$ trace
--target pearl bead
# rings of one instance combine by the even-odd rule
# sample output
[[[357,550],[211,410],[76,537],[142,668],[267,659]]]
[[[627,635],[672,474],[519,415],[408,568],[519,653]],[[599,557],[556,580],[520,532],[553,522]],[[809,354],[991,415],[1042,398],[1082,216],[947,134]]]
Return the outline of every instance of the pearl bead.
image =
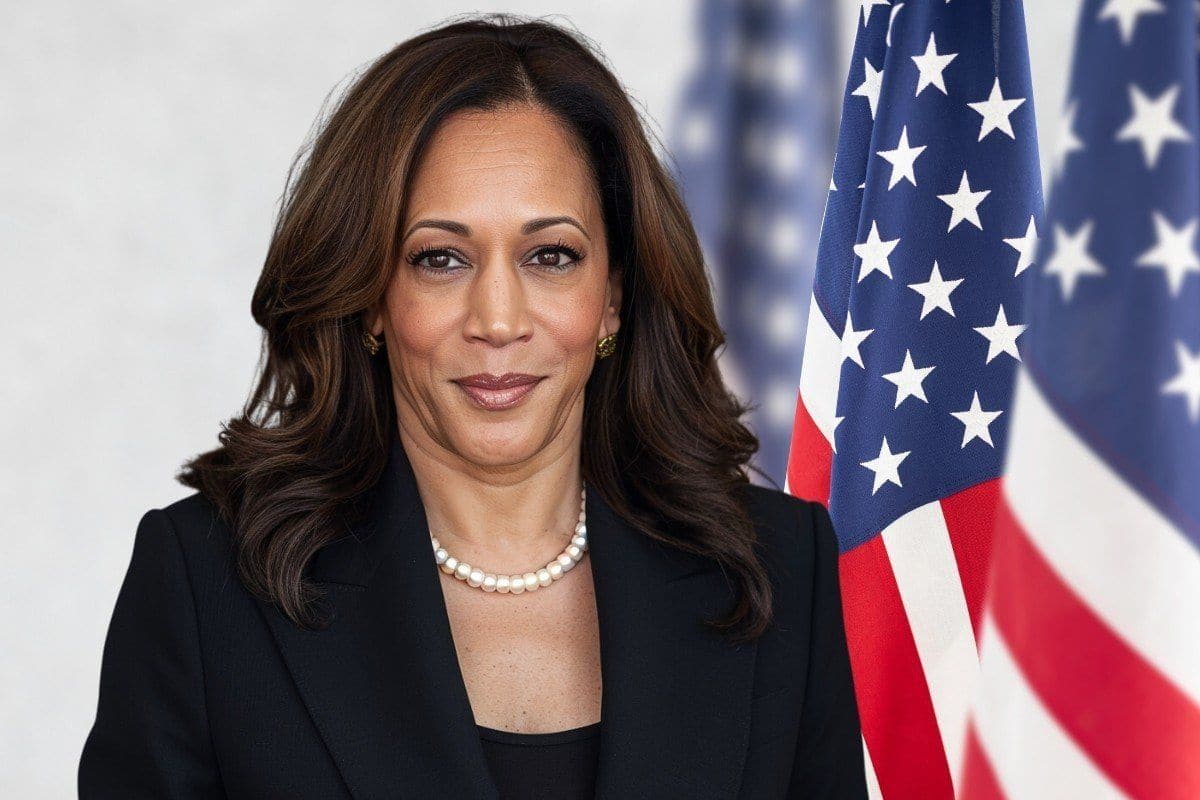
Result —
[[[548,586],[571,570],[581,559],[588,547],[586,520],[586,485],[580,492],[580,508],[578,520],[568,546],[554,559],[535,571],[509,575],[497,575],[472,566],[448,554],[437,538],[431,535],[431,545],[434,552],[435,562],[441,571],[486,592],[518,594]]]

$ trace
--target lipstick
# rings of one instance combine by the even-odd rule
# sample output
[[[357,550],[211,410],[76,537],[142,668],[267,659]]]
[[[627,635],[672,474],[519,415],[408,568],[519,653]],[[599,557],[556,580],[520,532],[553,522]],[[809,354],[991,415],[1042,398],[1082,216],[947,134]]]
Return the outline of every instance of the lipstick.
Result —
[[[498,411],[514,407],[520,403],[544,377],[512,372],[498,376],[487,373],[481,373],[454,380],[475,405],[486,410]]]

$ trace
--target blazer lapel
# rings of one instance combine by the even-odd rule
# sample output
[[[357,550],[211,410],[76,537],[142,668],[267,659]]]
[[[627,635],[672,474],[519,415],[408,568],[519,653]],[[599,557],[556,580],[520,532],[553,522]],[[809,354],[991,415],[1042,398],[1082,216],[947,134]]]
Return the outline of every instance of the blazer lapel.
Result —
[[[658,543],[627,524],[595,492],[587,495],[589,548],[599,620],[603,687],[600,756],[596,797],[605,800],[633,797],[676,798],[736,798],[748,745],[756,643],[731,646],[703,626],[703,619],[720,617],[734,597],[721,569],[710,561]]]
[[[362,799],[408,797],[464,797],[499,800],[489,775],[454,646],[437,565],[433,558],[425,514],[413,472],[398,437],[394,436],[385,470],[368,498],[367,512],[348,536],[320,550],[311,562],[308,574],[326,590],[335,619],[325,631],[304,632],[273,607],[261,604],[303,700],[353,796]]]
[[[387,466],[369,497],[367,512],[349,535],[317,552],[306,573],[325,590],[334,621],[327,629],[308,633],[297,627],[274,606],[258,601],[306,706],[354,798],[447,796],[499,800],[475,727],[475,721],[458,661],[437,567],[431,553],[427,519],[410,463],[398,436],[393,434]],[[731,647],[701,626],[702,618],[719,616],[733,597],[721,570],[710,562],[653,541],[630,527],[593,491],[587,497],[589,549],[599,617],[603,695],[597,798],[608,800],[633,796],[731,798],[737,795],[749,732],[749,710],[756,646]]]

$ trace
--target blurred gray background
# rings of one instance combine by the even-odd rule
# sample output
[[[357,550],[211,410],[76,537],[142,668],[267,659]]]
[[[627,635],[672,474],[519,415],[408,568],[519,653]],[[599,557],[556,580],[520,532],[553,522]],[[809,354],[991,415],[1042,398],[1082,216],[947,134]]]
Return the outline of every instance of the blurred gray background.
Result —
[[[0,419],[0,579],[0,797],[73,797],[78,755],[95,713],[103,638],[142,513],[191,493],[171,478],[184,458],[215,445],[220,422],[238,411],[252,385],[260,335],[249,315],[249,297],[261,265],[288,167],[332,89],[398,42],[453,15],[480,10],[542,15],[571,24],[596,41],[662,141],[675,148],[680,89],[701,56],[695,36],[697,6],[687,0],[511,3],[484,7],[458,2],[219,2],[209,4],[47,1],[5,4],[0,42],[0,259],[3,266]],[[1078,0],[1027,0],[1026,7],[1043,160],[1057,130]],[[841,51],[814,80],[829,81],[840,99],[860,0],[800,0],[835,4]]]

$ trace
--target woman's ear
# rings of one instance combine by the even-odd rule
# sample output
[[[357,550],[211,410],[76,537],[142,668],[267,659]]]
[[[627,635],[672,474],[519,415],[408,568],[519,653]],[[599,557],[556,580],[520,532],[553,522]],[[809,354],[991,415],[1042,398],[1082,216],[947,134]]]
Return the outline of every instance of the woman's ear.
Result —
[[[606,305],[604,315],[605,328],[608,334],[616,333],[620,325],[620,314],[622,303],[623,270],[614,268],[610,269],[606,291]]]
[[[363,312],[362,320],[364,329],[376,337],[382,336],[383,330],[383,314],[379,305],[374,305]]]

